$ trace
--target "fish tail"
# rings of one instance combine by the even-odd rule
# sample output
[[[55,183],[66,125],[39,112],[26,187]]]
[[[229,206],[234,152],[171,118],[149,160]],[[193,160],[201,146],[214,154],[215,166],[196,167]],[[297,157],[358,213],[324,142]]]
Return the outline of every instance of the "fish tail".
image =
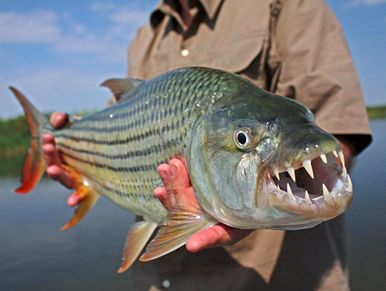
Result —
[[[48,122],[47,118],[34,107],[30,102],[20,91],[13,87],[8,88],[11,90],[23,108],[25,117],[31,136],[31,142],[25,156],[21,176],[21,185],[14,191],[18,193],[26,193],[32,190],[40,180],[44,173],[46,168],[46,164],[43,156],[42,145],[42,129]]]

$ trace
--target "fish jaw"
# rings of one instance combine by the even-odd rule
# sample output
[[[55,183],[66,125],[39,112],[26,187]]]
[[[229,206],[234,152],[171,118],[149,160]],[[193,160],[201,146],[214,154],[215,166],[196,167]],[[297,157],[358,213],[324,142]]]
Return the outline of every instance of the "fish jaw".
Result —
[[[267,196],[267,204],[269,208],[273,209],[275,213],[283,213],[286,217],[286,222],[279,225],[272,225],[273,228],[280,229],[299,229],[311,227],[317,224],[335,217],[339,215],[345,211],[352,201],[353,193],[352,183],[345,167],[343,153],[340,151],[334,151],[306,157],[303,161],[292,164],[287,164],[288,167],[278,168],[274,166],[265,171],[264,180],[262,183],[262,192]]]
[[[284,133],[280,143],[266,160],[262,161],[257,171],[255,199],[256,205],[243,212],[249,215],[236,227],[243,228],[268,228],[290,230],[309,228],[339,215],[345,211],[352,201],[353,191],[352,183],[345,166],[345,160],[338,141],[332,136],[314,125],[310,125],[306,131],[297,130],[302,134],[300,136],[293,132],[290,136]]]
[[[339,150],[314,156],[306,156],[302,163],[297,162],[287,168],[276,169],[272,167],[261,171],[256,180],[255,205],[246,207],[241,210],[231,210],[213,196],[210,207],[203,205],[209,213],[219,221],[232,227],[244,229],[254,229],[265,228],[287,230],[293,230],[309,228],[339,215],[344,212],[351,203],[353,191],[351,181],[344,164],[343,155]],[[306,177],[309,161],[311,161],[311,166],[313,170],[314,178]],[[310,187],[318,188],[320,185],[320,191],[311,192]],[[298,184],[291,178],[292,170],[295,174],[295,179]],[[300,186],[302,182],[307,184],[304,189]]]

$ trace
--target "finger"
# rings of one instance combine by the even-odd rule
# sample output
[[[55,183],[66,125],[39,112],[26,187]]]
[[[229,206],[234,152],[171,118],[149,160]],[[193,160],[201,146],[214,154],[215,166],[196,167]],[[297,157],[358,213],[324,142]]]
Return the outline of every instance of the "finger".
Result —
[[[198,203],[193,189],[191,185],[190,179],[184,162],[176,158],[169,161],[169,169],[170,183],[167,187],[168,193],[173,193],[178,206],[193,207],[200,208]]]
[[[74,189],[75,185],[75,181],[74,180],[70,175],[69,173],[68,173],[62,168],[58,165],[52,165],[47,168],[47,173],[49,177],[53,179],[58,181],[66,187],[70,189]]]
[[[80,203],[84,198],[84,196],[80,196],[75,193],[74,193],[70,195],[67,200],[67,205],[71,207],[73,207],[79,205]]]
[[[174,191],[176,189],[182,189],[187,188],[191,186],[189,177],[188,173],[184,164],[181,160],[177,159],[171,159],[168,164],[162,164],[158,166],[157,170],[160,176],[165,187],[168,190]]]
[[[175,158],[169,161],[171,179],[173,182],[173,188],[182,189],[187,188],[191,186],[190,180],[185,164],[180,160]]]
[[[157,196],[156,194],[159,193],[161,198],[160,200],[169,211],[172,208],[176,205],[176,200],[175,195],[171,189],[172,181],[171,177],[172,177],[170,170],[170,166],[167,164],[160,164],[157,168],[158,174],[159,174],[164,185],[164,187],[159,187],[164,190],[161,190],[156,188],[154,194]]]
[[[66,123],[68,123],[69,118],[67,114],[62,112],[55,112],[51,115],[50,120],[50,122],[54,128],[59,128],[63,127]]]
[[[165,188],[163,187],[156,187],[153,192],[155,196],[159,199],[166,209],[170,210],[171,208],[171,206],[168,198],[168,194]]]
[[[53,135],[49,134],[43,134],[42,138],[43,144],[43,145],[46,144],[51,144],[55,145],[55,140]]]
[[[229,245],[243,238],[249,234],[251,230],[236,229],[222,224],[218,224],[206,229],[192,235],[188,240],[186,244],[186,249],[190,252],[194,253],[200,251],[204,249],[213,247],[221,245]]]
[[[206,248],[212,247],[219,244],[222,240],[223,241],[229,240],[230,237],[228,233],[224,231],[224,229],[216,225],[201,231],[192,235],[188,240],[186,244],[186,249],[190,252],[194,253],[202,250]]]
[[[60,165],[61,162],[60,159],[58,152],[57,152],[54,144],[50,143],[44,143],[43,141],[43,150],[44,158],[48,166],[56,165]],[[43,138],[44,140],[44,137]]]
[[[157,167],[157,171],[159,175],[160,176],[163,183],[165,185],[169,184],[170,179],[169,178],[169,165],[167,164],[161,164]]]

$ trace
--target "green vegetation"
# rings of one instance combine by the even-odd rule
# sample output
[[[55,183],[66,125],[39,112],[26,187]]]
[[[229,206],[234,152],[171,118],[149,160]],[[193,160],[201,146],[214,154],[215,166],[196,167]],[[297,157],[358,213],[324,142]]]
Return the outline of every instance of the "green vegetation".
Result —
[[[6,120],[0,120],[0,159],[1,163],[0,168],[0,176],[12,176],[19,175],[19,173],[24,155],[29,143],[29,132],[25,123],[24,117],[20,116],[15,118]]]
[[[383,106],[369,107],[367,109],[369,116],[369,117],[371,120],[378,119],[386,119],[386,105]]]

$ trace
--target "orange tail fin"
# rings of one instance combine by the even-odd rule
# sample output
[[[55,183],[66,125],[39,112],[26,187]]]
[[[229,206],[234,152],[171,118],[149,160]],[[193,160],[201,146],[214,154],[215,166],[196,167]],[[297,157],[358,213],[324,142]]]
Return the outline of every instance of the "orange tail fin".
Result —
[[[21,186],[14,191],[18,193],[26,193],[33,189],[39,181],[44,173],[46,168],[46,165],[43,157],[42,146],[42,129],[48,122],[47,118],[34,107],[29,101],[20,91],[13,87],[9,87],[23,108],[26,120],[31,136],[31,140],[30,145],[25,157],[21,177]]]

